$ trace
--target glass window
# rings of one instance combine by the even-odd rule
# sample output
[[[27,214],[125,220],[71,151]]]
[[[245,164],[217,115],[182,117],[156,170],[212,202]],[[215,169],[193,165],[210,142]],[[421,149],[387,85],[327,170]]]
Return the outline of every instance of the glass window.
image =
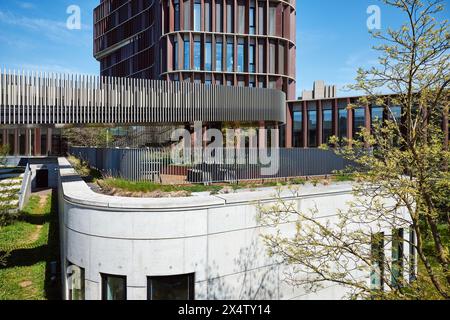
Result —
[[[396,288],[400,287],[402,283],[403,271],[403,241],[404,243],[403,236],[404,236],[403,229],[394,229],[392,239],[392,251],[391,249],[392,257],[392,263],[391,270],[392,268],[391,277],[391,282],[392,286]]]
[[[265,71],[265,54],[264,45],[263,43],[259,43],[258,48],[259,65],[258,66],[258,73],[264,73]]]
[[[212,47],[211,40],[209,39],[207,39],[205,43],[205,70],[210,71],[212,70]]]
[[[68,273],[69,291],[69,295],[68,300],[85,300],[85,270],[82,268],[72,264],[69,261]]]
[[[216,0],[216,32],[223,32],[223,13],[222,4],[222,0]]]
[[[216,71],[222,71],[223,51],[223,44],[222,42],[216,42]],[[215,40],[217,41],[217,39]]]
[[[184,68],[185,70],[189,70],[190,68],[190,43],[188,39],[185,39],[184,42]]]
[[[237,47],[237,71],[240,72],[244,72],[244,44],[240,43],[239,43]]]
[[[176,39],[175,39],[173,43],[173,70],[177,70],[178,68],[178,43]]]
[[[275,74],[276,70],[275,71],[276,63],[276,46],[275,42],[271,41],[269,43],[269,73]]]
[[[201,5],[200,0],[195,0],[194,7],[194,31],[201,31]]]
[[[293,121],[294,119],[293,128],[293,141],[294,147],[303,147],[303,115],[302,111],[294,111],[293,114]]]
[[[232,39],[228,39],[227,42],[227,71],[229,72],[233,72],[234,70],[234,58],[233,60],[234,52],[234,48],[233,41]]]
[[[285,68],[284,55],[285,48],[284,44],[280,44],[279,46],[278,63],[278,69],[277,73],[280,74],[284,74],[285,72]]]
[[[316,147],[317,145],[317,111],[315,110],[308,110],[307,116],[307,120],[308,126],[307,125],[308,131],[308,146],[311,147]]]
[[[323,143],[324,143],[328,144],[330,139],[333,134],[332,121],[332,110],[330,109],[323,109],[323,127],[322,125],[323,130],[321,131],[323,131],[322,136],[323,134]]]
[[[174,17],[174,29],[175,31],[179,31],[180,29],[180,7],[179,0],[175,0],[174,3],[174,12],[175,10]]]
[[[250,44],[249,49],[249,72],[254,73],[255,71],[255,46],[254,44]]]
[[[241,0],[239,0],[238,3],[238,19],[237,23],[238,29],[238,33],[243,34],[245,33],[245,1]]]
[[[201,46],[200,39],[197,39],[197,37],[194,41],[194,70],[200,70],[201,68]]]
[[[401,121],[401,114],[402,116],[401,107],[399,106],[393,106],[389,109],[391,109],[391,114],[389,116],[390,120],[391,119],[394,117],[397,121]]]
[[[126,300],[126,276],[118,276],[102,274],[102,300]]]
[[[264,11],[264,2],[262,2],[260,1],[258,5],[258,32],[260,35],[264,35],[265,26]]]
[[[211,15],[212,17],[211,9],[211,5],[210,0],[205,0],[204,5],[204,25],[205,31],[212,31],[212,25],[211,27],[212,21]]]
[[[347,120],[348,114],[347,109],[339,109],[338,114],[338,124],[339,138],[347,138]]]
[[[190,0],[184,0],[184,4],[183,2],[184,8],[184,30],[189,30],[191,29],[190,22]]]
[[[356,138],[358,133],[365,127],[365,109],[361,107],[359,108],[353,109],[353,138]]]
[[[373,235],[372,234],[371,245],[371,263],[372,265],[370,277],[371,287],[372,290],[383,290],[384,280],[384,233],[378,233]]]
[[[195,289],[194,274],[187,274],[189,275],[169,276],[148,277],[148,300],[195,300]]]
[[[275,22],[276,16],[276,7],[272,5],[270,5],[269,10],[269,33],[267,34],[272,35],[276,35],[276,26]]]
[[[383,119],[383,111],[384,111],[383,107],[379,107],[375,106],[371,108],[371,122],[372,126],[374,123],[382,123]]]
[[[228,0],[226,5],[227,11],[227,33],[233,33],[234,31],[234,15],[233,6],[233,2],[232,0]]]
[[[249,34],[254,35],[256,30],[255,31],[256,24],[255,7],[255,5],[253,1],[252,0],[250,5],[249,12]]]

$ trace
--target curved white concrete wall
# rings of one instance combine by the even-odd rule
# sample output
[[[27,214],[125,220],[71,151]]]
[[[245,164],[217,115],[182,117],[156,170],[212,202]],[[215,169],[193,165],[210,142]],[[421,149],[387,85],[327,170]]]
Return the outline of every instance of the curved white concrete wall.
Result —
[[[63,263],[68,261],[85,269],[86,299],[101,299],[101,273],[127,276],[127,299],[147,299],[147,276],[173,275],[195,273],[195,299],[280,299],[311,298],[334,299],[341,298],[345,292],[340,288],[331,286],[323,290],[317,295],[308,295],[301,289],[294,289],[283,281],[284,267],[267,256],[260,236],[264,229],[257,222],[256,200],[273,201],[274,190],[269,188],[261,191],[212,196],[195,196],[186,198],[152,199],[113,197],[94,193],[77,175],[65,158],[60,158],[60,180],[59,197]],[[316,187],[303,186],[301,197],[293,199],[303,211],[317,206],[323,216],[335,215],[337,208],[344,208],[351,197],[351,185],[343,183],[328,186]],[[280,226],[281,230],[288,233],[294,231],[294,223],[287,223]]]

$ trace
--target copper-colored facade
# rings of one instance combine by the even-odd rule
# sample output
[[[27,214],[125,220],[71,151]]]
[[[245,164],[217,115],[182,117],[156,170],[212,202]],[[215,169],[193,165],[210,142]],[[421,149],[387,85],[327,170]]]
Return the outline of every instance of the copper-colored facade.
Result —
[[[154,1],[132,0],[103,0],[94,12],[94,54],[101,64],[101,75],[108,76],[131,77],[235,86],[251,86],[267,88],[274,88],[284,91],[288,100],[295,99],[296,46],[295,41],[296,20],[295,1],[251,0],[168,0]],[[292,113],[288,108],[286,124],[281,136],[286,147],[292,147]],[[266,125],[261,121],[260,126]]]

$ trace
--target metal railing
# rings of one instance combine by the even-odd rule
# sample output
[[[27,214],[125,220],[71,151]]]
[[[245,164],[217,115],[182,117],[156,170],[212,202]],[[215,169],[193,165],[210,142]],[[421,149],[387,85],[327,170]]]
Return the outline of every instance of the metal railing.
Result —
[[[238,151],[231,149],[219,149],[211,154],[198,153],[192,152],[183,163],[174,162],[171,156],[171,148],[124,149],[77,147],[71,147],[69,153],[87,162],[91,167],[101,171],[103,175],[135,181],[149,181],[166,184],[231,182],[312,176],[327,175],[331,174],[336,170],[343,170],[351,163],[330,150],[310,149],[287,149],[283,148],[262,150],[254,149],[242,149]],[[270,157],[273,162],[262,161],[261,153],[266,155],[265,161]],[[272,164],[275,170],[269,170]]]

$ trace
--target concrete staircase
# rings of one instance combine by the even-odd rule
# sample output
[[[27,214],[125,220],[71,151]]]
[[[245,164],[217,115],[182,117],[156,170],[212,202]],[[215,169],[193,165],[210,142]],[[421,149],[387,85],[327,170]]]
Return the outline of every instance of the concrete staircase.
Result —
[[[21,188],[24,175],[24,170],[20,168],[0,168],[0,206],[6,209],[10,213],[17,213],[19,209],[19,193]]]

